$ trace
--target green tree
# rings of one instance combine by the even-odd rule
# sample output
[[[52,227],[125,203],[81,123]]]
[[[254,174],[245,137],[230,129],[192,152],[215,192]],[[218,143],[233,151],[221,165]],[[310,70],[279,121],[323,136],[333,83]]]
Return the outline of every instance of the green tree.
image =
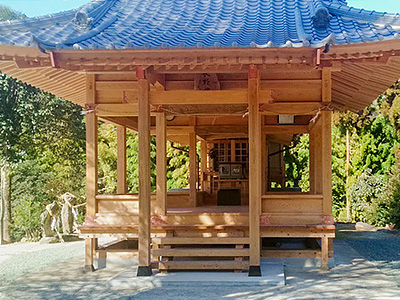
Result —
[[[23,14],[13,10],[10,8],[6,6],[2,5],[0,5],[0,21],[22,19],[26,18],[26,15]]]
[[[11,198],[12,203],[11,207],[17,212],[23,212],[17,207],[24,204],[20,202],[22,198],[30,203],[35,202],[34,207],[43,211],[46,204],[57,199],[62,194],[68,191],[80,196],[84,193],[85,143],[84,128],[84,120],[79,106],[53,96],[0,73],[0,160],[12,166],[13,170],[12,174],[17,178],[13,183]],[[25,168],[32,168],[24,163],[31,162],[33,166],[38,167],[43,174],[52,174],[48,176],[30,177],[32,182],[28,185],[25,178],[22,183],[17,175]],[[13,212],[14,222],[14,228],[27,228],[18,223],[21,218]],[[19,182],[32,189],[24,189],[24,193],[12,193],[18,189]],[[41,221],[32,217],[30,221],[35,222],[37,228]],[[42,186],[40,191],[31,188]],[[27,236],[33,235],[26,231]],[[41,214],[31,214],[36,217]]]

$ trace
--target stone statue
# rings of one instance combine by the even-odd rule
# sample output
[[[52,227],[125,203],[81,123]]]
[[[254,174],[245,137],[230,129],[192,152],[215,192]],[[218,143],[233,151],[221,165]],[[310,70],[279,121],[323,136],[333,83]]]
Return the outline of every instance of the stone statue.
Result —
[[[74,218],[72,207],[76,199],[76,197],[70,193],[65,193],[60,197],[63,201],[64,202],[62,207],[61,214],[61,220],[63,232],[65,234],[70,234],[73,232]]]
[[[58,203],[55,201],[46,206],[46,210],[41,214],[41,222],[43,237],[53,237],[55,232],[54,231],[52,227],[52,219],[55,218],[59,211]]]

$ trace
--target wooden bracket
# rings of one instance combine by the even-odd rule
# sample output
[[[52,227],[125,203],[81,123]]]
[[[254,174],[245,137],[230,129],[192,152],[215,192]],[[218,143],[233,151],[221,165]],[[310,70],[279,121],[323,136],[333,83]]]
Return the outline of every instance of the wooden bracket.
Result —
[[[249,68],[248,74],[248,78],[251,79],[258,78],[259,76],[258,67],[255,65],[250,65]]]
[[[321,48],[317,48],[319,49],[316,49],[316,63],[315,61],[316,67],[319,67],[321,63],[321,55],[322,51]]]
[[[87,104],[89,103],[85,104],[84,109],[87,115],[88,112],[89,113],[95,113],[97,110],[97,104]]]
[[[162,105],[157,105],[155,106],[151,105],[152,109],[151,107],[151,112],[154,113],[158,113],[156,112],[160,113],[165,111],[164,108],[164,106]]]
[[[141,79],[146,79],[145,72],[144,68],[140,66],[139,65],[136,69],[136,75],[138,80]]]
[[[59,63],[58,65],[58,60],[56,59],[56,55],[52,50],[50,53],[50,58],[51,66],[54,68],[60,68]]]

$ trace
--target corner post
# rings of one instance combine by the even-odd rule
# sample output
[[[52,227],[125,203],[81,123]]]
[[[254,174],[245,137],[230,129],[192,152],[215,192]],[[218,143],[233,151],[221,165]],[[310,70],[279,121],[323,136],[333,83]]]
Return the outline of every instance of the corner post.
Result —
[[[323,199],[323,215],[325,224],[333,224],[332,207],[332,145],[331,134],[332,110],[321,111],[321,160],[322,184],[321,184]],[[332,99],[332,68],[322,68],[322,99],[324,103],[331,103]],[[321,242],[321,253],[322,258],[321,263],[321,269],[329,269],[328,262],[329,254],[333,255],[333,239],[324,238]]]
[[[98,119],[95,110],[95,75],[91,74],[86,77],[86,104],[88,108],[94,110],[86,115],[86,217],[94,217],[97,212],[96,196],[98,191],[98,142],[97,138],[98,132]],[[93,263],[94,254],[97,243],[97,238],[87,238],[85,241],[85,271],[94,271]]]
[[[260,82],[259,71],[256,65],[251,65],[249,68],[248,81],[248,95],[249,117],[248,123],[249,141],[249,224],[250,246],[250,263],[249,276],[261,276],[260,261],[260,227],[261,199],[261,190],[262,186],[261,181],[262,176],[261,165],[261,147],[260,143],[261,139],[261,117],[259,111],[259,96]]]
[[[323,206],[323,214],[326,216],[332,216],[332,158],[331,135],[331,121],[332,111],[321,111],[322,135],[322,169],[322,184]]]
[[[156,179],[156,198],[155,213],[158,215],[165,215],[166,213],[167,184],[166,178],[167,174],[166,145],[166,117],[164,112],[158,112],[156,115],[156,170],[157,174]]]
[[[117,193],[120,194],[126,194],[127,192],[126,169],[126,127],[124,126],[118,125],[117,128]]]
[[[139,146],[139,229],[139,243],[138,247],[139,257],[138,256],[139,264],[137,276],[152,276],[150,248],[151,236],[150,237],[151,229],[150,219],[151,215],[151,204],[150,200],[151,192],[150,152],[150,113],[149,90],[149,82],[145,77],[144,70],[140,67],[137,68],[138,88],[138,124]]]

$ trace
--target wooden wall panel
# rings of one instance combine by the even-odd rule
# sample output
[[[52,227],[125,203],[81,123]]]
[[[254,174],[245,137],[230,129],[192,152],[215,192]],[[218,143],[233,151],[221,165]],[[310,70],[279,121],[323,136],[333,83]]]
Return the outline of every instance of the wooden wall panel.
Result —
[[[318,198],[313,198],[305,199],[307,198],[299,199],[294,198],[290,199],[263,199],[262,204],[262,213],[289,213],[300,214],[315,213],[322,214],[323,209],[322,196]]]

